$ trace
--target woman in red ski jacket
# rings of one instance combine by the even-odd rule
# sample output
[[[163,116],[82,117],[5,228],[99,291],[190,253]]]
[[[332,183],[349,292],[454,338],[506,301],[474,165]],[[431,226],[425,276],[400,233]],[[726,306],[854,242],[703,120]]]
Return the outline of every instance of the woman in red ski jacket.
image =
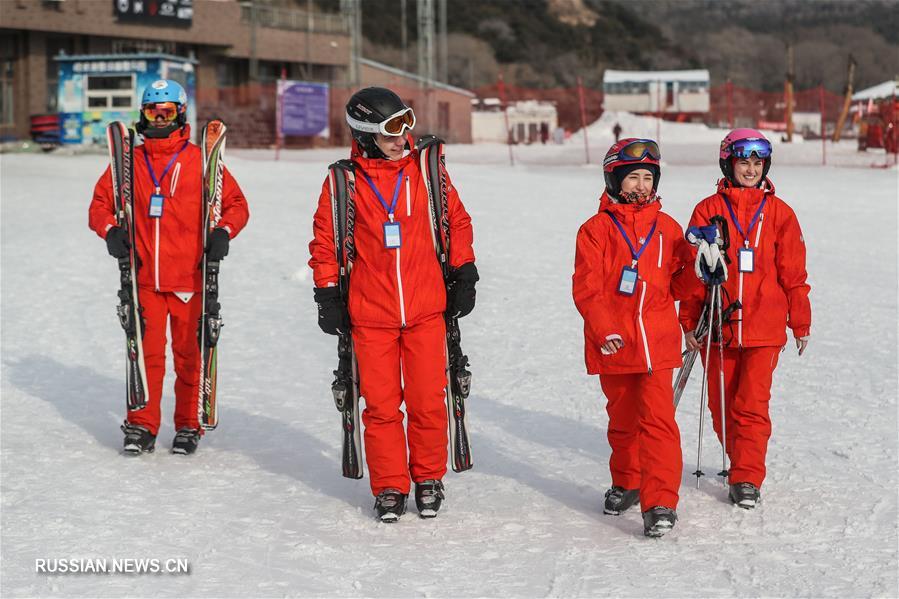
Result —
[[[612,449],[610,464],[612,487],[606,492],[604,512],[617,516],[639,500],[644,518],[644,531],[647,536],[661,536],[674,526],[682,466],[679,432],[674,417],[672,371],[681,365],[681,334],[674,302],[697,288],[696,279],[686,267],[692,262],[691,250],[677,221],[661,211],[660,199],[656,194],[660,174],[658,145],[651,140],[629,138],[612,145],[604,160],[606,188],[601,198],[599,210],[578,232],[573,287],[574,302],[584,319],[585,355],[588,374],[598,374],[606,399],[609,418],[608,439]]]
[[[328,334],[344,333],[351,327],[365,409],[363,413],[365,452],[378,517],[384,522],[395,522],[404,512],[412,481],[416,483],[415,500],[421,517],[435,517],[444,496],[442,479],[446,471],[447,457],[446,367],[445,310],[460,318],[474,309],[477,270],[474,263],[471,221],[452,183],[448,180],[448,214],[451,240],[449,262],[454,291],[448,296],[435,249],[426,184],[411,137],[403,134],[415,125],[414,112],[392,90],[374,87],[359,91],[348,101],[346,117],[354,138],[351,154],[354,168],[354,259],[350,276],[348,306],[339,295],[329,180],[325,179],[314,220],[314,237],[309,246],[321,329]],[[401,406],[405,402],[409,430],[404,430]]]
[[[810,335],[811,313],[804,238],[794,211],[775,194],[774,186],[766,176],[771,165],[772,145],[758,130],[736,129],[728,134],[721,143],[719,164],[723,174],[715,193],[698,203],[690,220],[690,227],[708,225],[716,215],[725,220],[730,241],[728,275],[723,287],[723,307],[738,300],[741,305],[723,331],[724,357],[722,366],[717,349],[711,352],[706,368],[709,387],[709,404],[716,433],[721,441],[721,409],[720,368],[725,373],[726,451],[730,459],[729,496],[733,503],[747,509],[754,508],[760,499],[760,489],[766,474],[765,460],[771,429],[769,414],[770,387],[780,352],[787,341],[786,328],[791,329],[800,355],[804,352]],[[702,344],[693,335],[703,307],[703,298],[696,296],[681,304],[680,316],[689,349],[700,349]]]
[[[170,322],[176,376],[174,424],[177,432],[173,444],[173,453],[190,454],[196,450],[201,434],[197,410],[200,357],[197,330],[201,309],[202,272],[198,267],[204,251],[203,236],[202,150],[190,141],[190,129],[186,121],[187,97],[180,85],[174,81],[160,80],[149,85],[143,95],[139,131],[143,133],[144,143],[133,149],[133,195],[137,261],[138,296],[144,322],[143,349],[147,380],[147,407],[127,413],[123,428],[125,453],[136,454],[153,451],[161,420],[160,403],[165,372],[166,330]],[[106,241],[109,254],[118,258],[129,254],[127,235],[116,223],[111,173],[108,167],[97,181],[89,209],[89,227]],[[224,169],[222,216],[216,228],[209,236],[206,252],[211,260],[222,259],[228,252],[229,240],[240,232],[250,215],[244,195],[229,171]],[[158,199],[151,211],[151,195]]]

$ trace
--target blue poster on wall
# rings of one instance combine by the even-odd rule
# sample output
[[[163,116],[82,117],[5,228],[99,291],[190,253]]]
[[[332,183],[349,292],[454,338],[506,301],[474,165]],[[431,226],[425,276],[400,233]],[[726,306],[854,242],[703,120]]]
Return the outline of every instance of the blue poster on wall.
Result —
[[[69,144],[81,144],[83,141],[82,126],[83,121],[81,112],[68,113],[60,113],[61,142]]]
[[[314,136],[329,137],[329,88],[328,84],[283,80],[278,81],[278,90],[280,114],[280,131],[281,135],[302,136]]]

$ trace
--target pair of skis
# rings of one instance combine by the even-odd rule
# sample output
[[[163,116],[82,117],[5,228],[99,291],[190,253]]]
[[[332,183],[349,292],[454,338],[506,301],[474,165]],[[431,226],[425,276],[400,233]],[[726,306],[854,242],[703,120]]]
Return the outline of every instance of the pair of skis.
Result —
[[[467,370],[468,358],[461,350],[461,335],[457,319],[447,312],[444,317],[446,322],[446,399],[452,469],[457,472],[468,470],[473,466],[464,400],[470,393],[471,373]],[[358,370],[350,331],[340,333],[338,340],[338,367],[331,387],[336,407],[341,414],[342,433],[341,456],[343,477],[358,479],[363,477],[361,430],[359,408],[360,396]],[[329,182],[334,234],[335,256],[338,266],[338,286],[341,297],[346,301],[348,297],[350,274],[355,256],[353,232],[355,221],[355,189],[354,166],[350,160],[341,160],[329,166]],[[442,141],[432,136],[419,140],[421,167],[429,194],[429,207],[434,245],[448,292],[451,286],[448,257],[450,239],[447,206],[447,182]]]
[[[338,335],[338,368],[334,372],[335,377],[331,388],[336,407],[341,415],[341,451],[342,473],[345,478],[361,479],[363,475],[362,446],[359,407],[360,392],[358,370],[351,333],[348,329]],[[329,166],[329,180],[333,225],[335,255],[338,266],[338,287],[341,298],[346,302],[348,297],[350,274],[355,256],[353,235],[355,220],[355,182],[353,164],[350,160],[341,160]]]
[[[116,311],[126,335],[126,407],[129,412],[144,409],[147,404],[147,378],[143,347],[144,323],[138,295],[137,274],[139,263],[136,252],[136,238],[134,222],[133,175],[134,132],[117,120],[107,127],[107,131],[116,223],[126,232],[129,242],[129,255],[118,260],[120,275],[119,304]],[[218,302],[218,282],[219,262],[207,260],[205,252],[201,266],[203,278],[202,309],[198,330],[201,358],[198,410],[199,421],[203,429],[212,430],[217,426],[216,387],[217,343],[221,326],[220,306]],[[208,235],[220,220],[222,211],[223,158],[226,127],[221,120],[212,120],[204,129],[202,135],[203,167],[203,247],[206,247]]]
[[[473,467],[465,404],[465,400],[469,397],[472,373],[467,369],[468,359],[461,350],[461,335],[458,320],[447,311],[444,315],[446,326],[446,374],[447,378],[446,397],[449,427],[450,455],[454,472],[462,472]],[[443,141],[434,136],[426,136],[418,141],[422,173],[424,173],[429,197],[429,209],[432,222],[432,236],[449,298],[452,288],[449,260],[451,239],[448,209],[448,188]]]

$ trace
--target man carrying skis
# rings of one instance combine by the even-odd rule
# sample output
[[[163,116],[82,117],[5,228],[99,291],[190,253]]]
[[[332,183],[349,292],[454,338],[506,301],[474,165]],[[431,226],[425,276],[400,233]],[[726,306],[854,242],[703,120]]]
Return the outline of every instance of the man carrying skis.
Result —
[[[396,93],[384,88],[370,87],[353,94],[346,107],[346,118],[353,135],[351,154],[354,185],[349,192],[354,206],[352,224],[348,221],[345,246],[353,252],[346,303],[338,288],[339,267],[335,254],[334,222],[329,178],[325,180],[314,219],[314,238],[309,244],[320,328],[329,335],[351,332],[365,407],[363,415],[366,457],[377,514],[381,521],[394,522],[405,512],[406,500],[414,481],[416,505],[422,517],[435,517],[444,497],[443,478],[447,468],[446,353],[445,311],[459,318],[473,310],[478,273],[474,263],[471,220],[451,182],[447,179],[447,215],[452,242],[449,257],[451,291],[448,295],[438,259],[426,182],[412,138],[404,133],[415,126],[415,115]],[[404,430],[401,406],[405,402],[409,431]]]
[[[772,158],[772,146],[760,131],[749,129],[736,129],[726,136],[720,146],[719,165],[724,177],[718,183],[716,192],[698,203],[690,220],[690,227],[703,227],[714,221],[726,223],[731,248],[728,254],[703,267],[706,271],[718,269],[724,279],[720,288],[724,307],[733,302],[738,306],[733,322],[722,330],[723,347],[710,352],[706,368],[713,425],[720,442],[723,436],[730,463],[728,476],[730,500],[740,507],[752,510],[760,500],[760,489],[766,473],[765,460],[771,429],[769,414],[770,389],[780,353],[787,341],[786,329],[791,328],[800,356],[805,351],[810,334],[811,314],[804,239],[795,213],[786,202],[775,195],[774,185],[767,177]],[[680,317],[689,350],[698,350],[703,346],[694,334],[704,302],[696,296],[680,303]],[[716,249],[703,240],[699,244],[698,260],[714,254]],[[726,415],[722,427],[722,402]]]
[[[158,80],[149,85],[142,94],[140,119],[136,131],[144,136],[144,143],[134,149],[133,170],[133,210],[138,296],[143,326],[143,351],[147,383],[147,405],[141,409],[128,411],[123,427],[125,453],[136,454],[153,451],[161,420],[161,396],[165,370],[167,325],[171,326],[172,348],[176,373],[173,453],[194,454],[202,434],[198,420],[198,383],[200,368],[198,329],[202,300],[202,276],[199,267],[205,249],[208,260],[221,260],[228,254],[229,242],[245,225],[249,217],[246,199],[228,170],[224,170],[222,215],[216,229],[209,234],[207,248],[203,247],[202,149],[190,142],[190,126],[186,123],[187,94],[176,81]],[[129,236],[116,220],[111,170],[107,168],[96,184],[89,210],[89,225],[106,243],[109,254],[117,258],[128,257],[130,248]]]

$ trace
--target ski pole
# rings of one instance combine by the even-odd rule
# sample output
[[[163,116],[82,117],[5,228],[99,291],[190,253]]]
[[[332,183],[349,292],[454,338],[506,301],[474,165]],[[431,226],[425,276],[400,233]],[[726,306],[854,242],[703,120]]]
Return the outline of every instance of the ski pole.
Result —
[[[705,360],[703,370],[703,379],[701,387],[699,410],[699,426],[697,456],[697,468],[693,475],[696,476],[696,487],[699,488],[699,482],[700,478],[704,473],[701,468],[701,457],[703,430],[703,426],[704,422],[703,418],[706,401],[706,395],[708,388],[708,362],[710,354],[711,340],[712,335],[710,329],[706,336]],[[708,316],[708,323],[714,323],[714,287],[709,297]]]
[[[719,348],[719,389],[721,422],[722,462],[722,469],[719,473],[723,480],[726,487],[728,480],[726,434],[726,413],[725,390],[724,361],[723,327],[722,306],[720,285],[716,289],[716,297],[718,309],[717,316],[717,321]]]

